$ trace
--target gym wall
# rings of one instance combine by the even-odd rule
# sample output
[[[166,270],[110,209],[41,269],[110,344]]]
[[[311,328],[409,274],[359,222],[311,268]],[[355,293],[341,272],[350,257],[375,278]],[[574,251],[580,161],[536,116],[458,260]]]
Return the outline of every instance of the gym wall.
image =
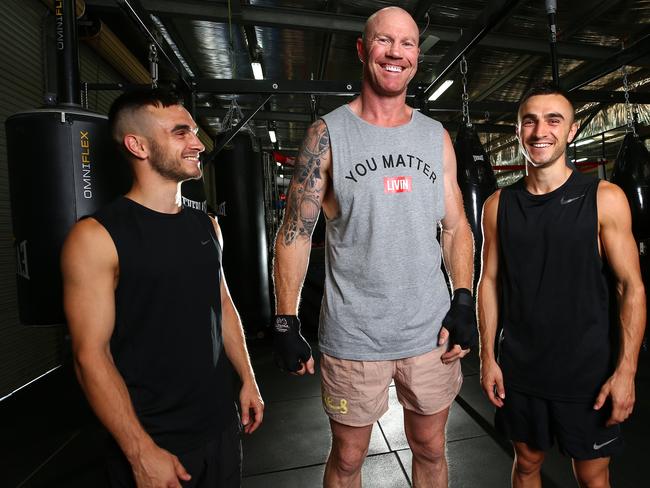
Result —
[[[13,242],[7,163],[6,138],[4,123],[7,117],[15,113],[41,106],[46,85],[47,71],[53,72],[54,57],[46,53],[43,31],[49,23],[45,20],[49,10],[38,0],[3,0],[3,13],[0,17],[0,129],[0,398],[4,397],[23,385],[61,364],[68,348],[66,344],[66,331],[64,326],[44,327],[29,327],[19,324],[16,291],[16,260]],[[112,68],[81,42],[79,48],[81,80],[87,82],[115,82],[124,81]],[[105,115],[118,92],[88,92],[88,109]],[[38,144],[39,135],[34,134],[34,144]]]

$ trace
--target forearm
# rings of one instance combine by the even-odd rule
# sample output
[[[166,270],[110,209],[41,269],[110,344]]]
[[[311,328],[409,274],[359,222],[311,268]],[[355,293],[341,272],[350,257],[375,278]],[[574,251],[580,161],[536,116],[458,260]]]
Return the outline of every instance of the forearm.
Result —
[[[444,262],[454,290],[460,288],[465,288],[472,290],[473,284],[474,250],[472,233],[467,220],[463,217],[453,229],[443,229],[441,239]]]
[[[494,350],[498,320],[498,294],[496,285],[493,280],[482,280],[479,283],[477,295],[478,322],[480,342],[480,355],[481,361],[495,361]]]
[[[639,280],[632,283],[623,284],[619,284],[618,289],[618,294],[620,329],[620,350],[616,368],[617,371],[624,372],[634,375],[636,372],[639,353],[644,334],[646,319],[646,309],[645,294],[643,283]]]
[[[115,439],[129,461],[133,463],[143,449],[155,444],[141,425],[134,410],[126,384],[114,364],[108,352],[85,351],[75,354],[75,370],[80,383],[93,410],[99,419]]]
[[[274,280],[276,304],[276,313],[282,315],[297,315],[299,306],[300,294],[309,262],[309,257],[311,246],[311,239],[306,237],[300,237],[289,244],[284,243],[282,227],[276,239],[274,266]]]
[[[222,305],[222,332],[224,343],[224,347],[226,354],[238,375],[243,383],[249,383],[255,381],[254,373],[251,365],[244,334],[243,328],[238,314],[231,300],[226,300]]]

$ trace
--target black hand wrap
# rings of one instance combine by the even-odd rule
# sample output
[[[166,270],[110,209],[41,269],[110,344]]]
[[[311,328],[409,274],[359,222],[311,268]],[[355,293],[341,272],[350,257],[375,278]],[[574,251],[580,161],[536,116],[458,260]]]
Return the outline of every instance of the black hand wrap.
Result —
[[[279,368],[291,372],[295,372],[301,369],[301,363],[306,363],[311,356],[311,348],[304,338],[300,333],[300,322],[297,316],[291,315],[276,315],[272,323],[274,342],[274,359]]]
[[[463,349],[467,349],[475,343],[477,336],[477,324],[473,299],[470,290],[463,288],[455,290],[449,311],[443,320],[442,324],[449,332],[450,336],[449,341],[452,346],[457,344]]]

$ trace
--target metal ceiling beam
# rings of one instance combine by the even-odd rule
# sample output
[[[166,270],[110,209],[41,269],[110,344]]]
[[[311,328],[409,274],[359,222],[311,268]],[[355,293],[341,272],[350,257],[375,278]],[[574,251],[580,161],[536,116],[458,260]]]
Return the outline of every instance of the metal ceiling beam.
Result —
[[[312,121],[310,114],[304,113],[286,112],[264,111],[259,110],[252,118],[257,121],[268,122],[272,121],[279,122],[288,122],[309,125]],[[478,132],[512,134],[514,133],[514,126],[506,124],[473,124]],[[197,107],[197,116],[202,117],[210,117],[222,119],[227,113],[227,109],[216,108]],[[459,127],[459,122],[450,121],[446,121],[442,123],[447,129],[455,130]]]
[[[627,48],[599,62],[590,63],[573,71],[561,80],[562,86],[569,91],[574,91],[584,86],[609,74],[622,66],[632,64],[637,60],[647,55],[650,51],[650,29],[647,29],[645,34],[642,37]]]
[[[171,54],[159,43],[158,38],[154,35],[152,31],[157,31],[151,24],[148,9],[142,6],[140,0],[113,0],[127,16],[145,36],[149,42],[154,44],[159,52],[169,63],[177,73],[181,81],[189,88],[190,84],[188,80],[188,74],[180,61],[176,56],[174,52],[170,47]]]
[[[216,94],[291,94],[345,96],[353,96],[360,92],[361,83],[357,81],[352,82],[338,81],[304,80],[258,80],[200,79],[193,82],[192,86],[197,92]],[[624,103],[624,92],[617,91],[579,90],[572,92],[571,97],[574,102]],[[496,101],[497,102],[483,101],[481,102],[471,102],[469,108],[473,111],[506,112],[516,112],[517,103]],[[428,104],[431,110],[438,111],[453,111],[460,110],[461,106],[460,101],[447,101],[439,100]],[[650,93],[629,92],[630,103],[650,104]],[[409,87],[409,96],[418,96],[424,89],[425,85],[417,84]],[[89,88],[93,88],[92,83]]]
[[[494,0],[487,5],[477,19],[472,23],[473,27],[462,34],[456,43],[447,52],[443,58],[434,70],[436,77],[424,91],[425,97],[434,91],[440,84],[451,70],[455,68],[457,64],[465,53],[473,48],[488,32],[505,18],[519,2],[521,0]]]
[[[244,24],[276,27],[281,28],[341,32],[357,35],[361,33],[365,24],[365,17],[334,13],[318,12],[294,8],[265,7],[255,6],[242,6],[240,22]],[[145,9],[157,15],[197,20],[220,22],[228,22],[228,6],[197,0],[139,0]],[[501,34],[488,34],[480,40],[479,46],[513,52],[522,52],[547,55],[548,51],[548,43],[541,39]],[[557,48],[559,56],[572,59],[600,60],[613,54],[618,50],[580,43],[558,42]],[[437,25],[430,25],[428,30],[435,34],[441,41],[455,43],[461,38],[458,29]],[[86,4],[98,10],[115,10],[115,0],[86,0]],[[424,29],[425,23],[419,22],[420,29]]]

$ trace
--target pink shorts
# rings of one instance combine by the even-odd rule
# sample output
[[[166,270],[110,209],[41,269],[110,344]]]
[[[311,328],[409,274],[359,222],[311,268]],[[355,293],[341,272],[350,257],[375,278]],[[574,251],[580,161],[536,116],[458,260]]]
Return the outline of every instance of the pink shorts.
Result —
[[[406,409],[422,415],[429,415],[437,413],[449,407],[459,391],[462,384],[462,374],[459,360],[449,364],[443,364],[440,357],[447,350],[445,345],[423,355],[396,360],[362,361],[339,359],[323,353],[320,364],[322,377],[321,388],[323,405],[326,413],[331,419],[344,425],[360,427],[374,424],[388,409],[388,387],[394,379],[399,402]]]

